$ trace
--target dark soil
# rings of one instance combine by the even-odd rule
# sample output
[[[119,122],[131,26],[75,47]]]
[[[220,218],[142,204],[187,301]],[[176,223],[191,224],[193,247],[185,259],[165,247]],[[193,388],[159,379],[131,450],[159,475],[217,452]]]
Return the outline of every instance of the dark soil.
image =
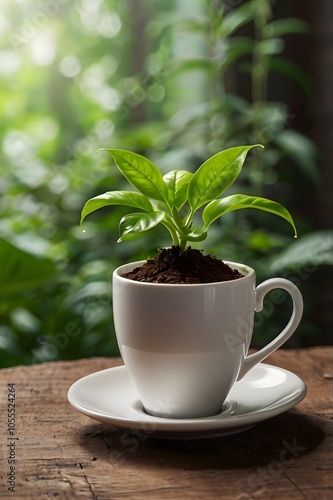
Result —
[[[209,255],[204,256],[201,251],[193,249],[189,247],[180,255],[180,247],[173,246],[173,247],[161,250],[157,257],[150,259],[140,267],[136,268],[132,271],[122,276],[136,281],[145,282],[179,284],[185,284],[208,283],[233,280],[244,276],[236,270],[232,269],[221,260],[215,258]]]

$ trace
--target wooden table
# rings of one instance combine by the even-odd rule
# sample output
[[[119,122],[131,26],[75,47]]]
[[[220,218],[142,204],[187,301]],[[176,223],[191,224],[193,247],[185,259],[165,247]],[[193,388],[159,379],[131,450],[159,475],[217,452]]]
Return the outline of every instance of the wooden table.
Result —
[[[266,361],[288,369],[300,376],[308,386],[308,395],[296,408],[259,424],[245,432],[227,437],[203,440],[177,441],[152,439],[145,436],[133,437],[120,430],[93,420],[77,412],[67,401],[67,390],[72,383],[83,376],[96,371],[121,364],[121,359],[95,358],[69,362],[55,362],[0,370],[1,400],[0,428],[1,460],[0,499],[96,499],[100,500],[219,499],[247,500],[252,499],[310,499],[327,500],[333,498],[333,408],[333,348],[318,347],[305,350],[279,350]],[[15,428],[8,424],[8,408],[11,418],[15,414]],[[15,492],[8,490],[10,478],[14,484]],[[9,394],[15,395],[15,413],[12,406],[14,399]],[[7,462],[15,458],[14,466]]]

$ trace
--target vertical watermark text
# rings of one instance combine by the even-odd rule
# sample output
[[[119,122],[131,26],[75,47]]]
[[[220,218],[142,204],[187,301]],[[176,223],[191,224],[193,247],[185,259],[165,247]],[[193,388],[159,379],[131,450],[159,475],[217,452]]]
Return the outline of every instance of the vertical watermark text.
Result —
[[[7,480],[6,482],[8,491],[15,493],[16,483],[16,463],[17,443],[18,437],[16,437],[16,388],[15,383],[8,383],[7,388],[7,457],[7,462],[8,466],[7,473]]]

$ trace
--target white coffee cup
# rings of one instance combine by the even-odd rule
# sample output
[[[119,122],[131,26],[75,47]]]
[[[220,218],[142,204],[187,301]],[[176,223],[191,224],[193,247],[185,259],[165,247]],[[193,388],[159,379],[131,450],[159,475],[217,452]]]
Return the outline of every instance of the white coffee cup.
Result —
[[[145,263],[141,261],[120,266],[113,272],[113,315],[118,345],[129,375],[146,412],[156,416],[174,418],[197,418],[210,416],[221,412],[223,404],[232,386],[257,364],[287,341],[297,328],[303,312],[303,302],[301,293],[293,283],[283,278],[270,278],[256,287],[255,271],[246,265],[230,262],[225,262],[231,267],[240,271],[245,276],[236,280],[204,284],[169,284],[137,282],[120,276]],[[286,290],[292,296],[293,310],[289,323],[274,340],[254,354],[248,355],[253,329],[254,313],[263,310],[263,298],[269,291],[277,288]]]

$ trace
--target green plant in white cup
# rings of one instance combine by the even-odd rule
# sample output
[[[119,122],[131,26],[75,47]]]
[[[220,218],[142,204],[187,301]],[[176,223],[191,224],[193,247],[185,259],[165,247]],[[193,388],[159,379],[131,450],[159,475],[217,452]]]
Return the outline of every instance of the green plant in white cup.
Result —
[[[163,176],[157,167],[148,159],[138,154],[128,151],[113,149],[104,149],[111,154],[118,169],[137,191],[110,191],[88,200],[82,211],[81,224],[87,215],[101,208],[112,205],[123,205],[141,210],[124,216],[120,221],[119,230],[119,242],[127,240],[133,233],[144,232],[153,228],[159,224],[163,224],[168,230],[171,236],[173,245],[179,246],[182,253],[188,243],[202,241],[207,237],[207,232],[212,223],[227,212],[247,208],[253,208],[272,213],[284,218],[292,225],[296,235],[296,228],[290,213],[280,204],[265,198],[238,194],[223,198],[219,198],[234,182],[240,173],[248,152],[253,148],[260,145],[250,145],[231,148],[216,154],[203,163],[194,174],[184,170],[173,170]],[[194,216],[205,205],[202,215],[202,226],[193,228]]]
[[[224,263],[208,256],[209,263],[229,268],[230,274],[222,281],[215,268],[211,274],[214,278],[193,282],[168,280],[168,265],[172,271],[191,261],[188,257],[193,251],[197,257],[200,252],[191,249],[188,244],[204,240],[212,223],[227,212],[245,208],[254,208],[280,216],[291,224],[297,237],[295,224],[289,212],[279,203],[264,198],[239,194],[220,197],[238,176],[249,151],[258,145],[233,147],[217,154],[201,165],[195,173],[182,170],[174,170],[162,176],[161,172],[150,160],[133,152],[107,148],[119,170],[137,191],[110,191],[88,200],[81,213],[81,225],[88,214],[108,205],[124,205],[137,209],[132,213],[124,216],[119,223],[119,242],[124,241],[134,234],[147,231],[162,223],[168,230],[172,239],[172,248],[161,250],[156,259],[125,264],[113,272],[113,309],[116,334],[121,354],[132,382],[137,391],[146,412],[159,417],[176,418],[201,418],[219,413],[228,394],[236,381],[278,348],[294,333],[301,319],[303,308],[302,294],[293,283],[283,278],[272,278],[256,286],[255,271],[246,265],[233,262]],[[293,311],[288,324],[269,344],[254,354],[248,355],[253,331],[254,313],[262,310],[265,294],[276,287],[289,291],[293,301]],[[202,209],[202,224],[193,228],[197,210]],[[163,273],[152,273],[151,269],[156,263],[158,270],[162,261]]]

